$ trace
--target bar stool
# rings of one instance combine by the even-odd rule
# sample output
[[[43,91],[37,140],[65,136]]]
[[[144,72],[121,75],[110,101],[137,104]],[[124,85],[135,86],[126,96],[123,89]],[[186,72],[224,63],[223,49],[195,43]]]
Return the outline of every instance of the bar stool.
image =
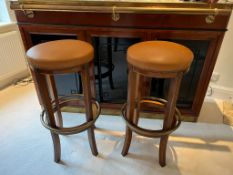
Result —
[[[128,90],[127,103],[122,106],[122,114],[127,126],[126,127],[126,133],[125,140],[122,152],[123,156],[127,155],[130,145],[132,137],[132,131],[142,136],[154,138],[160,137],[159,154],[159,162],[162,167],[166,165],[166,149],[169,135],[178,128],[181,122],[179,110],[176,107],[176,103],[183,74],[188,70],[192,62],[194,56],[191,50],[182,45],[171,42],[163,41],[145,41],[133,45],[128,48],[127,55],[127,59],[129,68],[128,81]],[[145,129],[138,126],[139,114],[143,104],[155,106],[164,111],[164,115],[163,128],[160,130],[155,130]],[[141,92],[144,87],[143,86],[142,81],[144,77],[163,78],[170,78],[170,84],[167,100],[161,99],[154,97],[143,97]]]
[[[61,155],[61,149],[59,135],[67,135],[79,133],[87,130],[89,142],[91,148],[92,154],[96,156],[98,153],[94,133],[94,124],[100,113],[100,107],[97,101],[92,99],[89,72],[89,67],[93,60],[94,52],[93,48],[90,44],[83,41],[75,40],[57,40],[39,44],[29,49],[26,54],[31,69],[35,76],[34,78],[38,88],[43,110],[41,117],[41,121],[44,127],[50,130],[53,142],[54,150],[54,161],[59,163]],[[58,98],[54,77],[55,74],[64,74],[66,73],[80,73],[81,75],[83,90],[83,95],[75,95]],[[80,125],[72,127],[63,127],[62,115],[60,110],[62,107],[77,103],[83,105],[85,108],[86,118],[86,122]]]

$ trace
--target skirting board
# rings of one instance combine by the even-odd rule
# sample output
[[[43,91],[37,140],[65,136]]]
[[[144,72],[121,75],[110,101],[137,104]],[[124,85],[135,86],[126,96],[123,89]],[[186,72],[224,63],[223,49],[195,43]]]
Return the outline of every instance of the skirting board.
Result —
[[[18,73],[11,76],[6,79],[2,79],[0,82],[0,90],[6,87],[7,86],[8,86],[15,83],[24,78],[28,76],[29,76],[29,72],[28,69],[24,69],[26,70],[23,70],[19,72]]]
[[[206,95],[208,97],[210,97],[218,99],[229,100],[229,99],[233,100],[233,88],[232,88],[221,86],[214,84],[210,84]]]

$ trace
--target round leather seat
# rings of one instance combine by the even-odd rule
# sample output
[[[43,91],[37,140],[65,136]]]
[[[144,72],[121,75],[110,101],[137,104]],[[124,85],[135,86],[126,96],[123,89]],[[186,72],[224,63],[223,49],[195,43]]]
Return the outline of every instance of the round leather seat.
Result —
[[[147,71],[160,72],[158,71],[167,72],[176,72],[183,71],[187,70],[192,62],[194,56],[191,50],[188,48],[179,44],[171,42],[163,41],[144,41],[146,42],[142,42],[135,44],[128,48],[127,55],[127,61],[133,66],[143,70]]]
[[[52,41],[40,44],[37,45],[29,49],[26,54],[29,62],[32,66],[39,69],[48,70],[61,70],[66,69],[85,64],[89,62],[93,59],[94,55],[94,50],[92,46],[88,43],[83,41],[77,40],[58,40],[56,41]]]

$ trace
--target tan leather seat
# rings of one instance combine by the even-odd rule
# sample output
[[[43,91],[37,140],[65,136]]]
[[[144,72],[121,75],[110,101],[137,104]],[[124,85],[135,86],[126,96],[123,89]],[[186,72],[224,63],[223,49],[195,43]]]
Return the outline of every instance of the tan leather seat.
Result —
[[[84,64],[90,62],[93,58],[94,54],[94,50],[92,46],[88,43],[83,41],[77,40],[60,40],[56,41],[52,41],[40,44],[37,45],[29,49],[26,54],[29,62],[33,67],[46,70],[60,70],[70,68]]]
[[[135,44],[128,48],[127,55],[127,61],[132,65],[140,69],[147,71],[152,71],[156,72],[160,71],[171,72],[183,71],[187,70],[192,62],[194,56],[191,50],[186,47],[176,43],[164,41],[144,41],[146,42],[142,42]]]

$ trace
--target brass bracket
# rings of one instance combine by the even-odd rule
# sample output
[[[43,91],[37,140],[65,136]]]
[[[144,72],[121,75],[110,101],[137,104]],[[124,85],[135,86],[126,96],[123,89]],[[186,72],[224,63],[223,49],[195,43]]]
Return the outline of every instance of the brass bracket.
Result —
[[[25,16],[29,18],[34,18],[35,14],[34,15],[34,11],[30,10],[25,10],[23,11]]]
[[[216,7],[214,10],[214,14],[209,14],[211,15],[206,16],[205,21],[207,24],[210,24],[214,23],[215,19],[218,14],[218,10]]]
[[[205,21],[207,24],[211,24],[214,23],[215,19],[215,15],[208,15],[207,17],[206,15]]]
[[[120,19],[120,14],[118,13],[116,13],[116,6],[113,6],[112,11],[112,20],[116,22]]]
[[[34,15],[34,11],[30,10],[26,10],[24,9],[24,5],[22,1],[20,4],[20,8],[23,12],[26,17],[29,18],[34,18],[35,14]]]

